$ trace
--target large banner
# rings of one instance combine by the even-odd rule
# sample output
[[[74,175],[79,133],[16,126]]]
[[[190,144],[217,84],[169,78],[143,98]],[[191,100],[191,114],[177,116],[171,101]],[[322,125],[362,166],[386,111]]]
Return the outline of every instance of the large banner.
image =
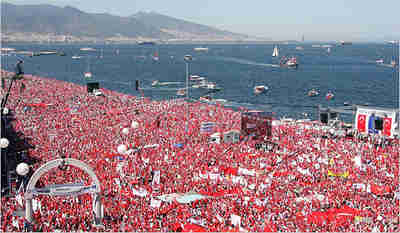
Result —
[[[358,105],[355,120],[355,127],[358,132],[362,133],[377,134],[384,135],[388,137],[392,137],[395,129],[395,118],[396,114],[395,110],[367,107],[359,107]]]
[[[272,127],[273,113],[269,112],[255,111],[248,111],[250,112],[246,112],[242,113],[241,120],[241,128],[242,132],[245,136],[249,135],[258,137],[259,139],[263,139],[266,135],[269,139],[270,138],[272,134]]]

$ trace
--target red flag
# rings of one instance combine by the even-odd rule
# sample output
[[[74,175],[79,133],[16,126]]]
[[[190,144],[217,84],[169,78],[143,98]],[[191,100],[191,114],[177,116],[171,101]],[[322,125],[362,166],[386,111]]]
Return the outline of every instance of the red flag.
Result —
[[[366,130],[366,115],[364,114],[360,114],[358,115],[357,124],[357,128],[359,132],[365,132]]]
[[[383,134],[387,136],[391,136],[391,130],[392,122],[392,118],[384,118],[383,133]]]

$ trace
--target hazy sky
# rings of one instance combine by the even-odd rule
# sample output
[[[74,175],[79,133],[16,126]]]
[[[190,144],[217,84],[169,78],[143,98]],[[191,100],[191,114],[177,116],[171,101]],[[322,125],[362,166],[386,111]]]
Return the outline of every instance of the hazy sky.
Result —
[[[125,16],[131,15],[139,11],[153,11],[170,16],[235,32],[281,40],[292,39],[300,40],[303,34],[306,40],[336,40],[369,41],[390,40],[400,38],[400,0],[386,0],[382,1],[366,0],[292,0],[280,1],[258,0],[237,1],[233,0],[102,0],[5,0],[12,3],[27,4],[48,3],[60,6],[70,5],[78,8],[86,12],[96,13],[105,12],[116,15]]]

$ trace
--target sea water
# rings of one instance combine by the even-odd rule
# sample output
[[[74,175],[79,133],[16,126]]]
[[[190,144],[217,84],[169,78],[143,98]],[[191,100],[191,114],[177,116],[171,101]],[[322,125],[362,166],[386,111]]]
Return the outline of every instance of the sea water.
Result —
[[[84,72],[90,71],[101,87],[133,95],[150,97],[158,100],[177,98],[177,90],[185,87],[186,77],[186,64],[183,56],[190,54],[194,58],[188,63],[189,74],[202,76],[221,87],[221,91],[211,94],[213,98],[227,100],[224,104],[233,108],[242,107],[275,112],[277,117],[284,116],[298,118],[310,117],[317,119],[317,106],[343,106],[344,101],[350,104],[365,104],[382,107],[398,108],[398,77],[397,70],[387,66],[376,64],[376,60],[381,58],[388,64],[398,56],[397,48],[390,44],[357,44],[342,46],[333,44],[329,54],[326,48],[312,47],[312,44],[300,44],[305,50],[295,50],[299,44],[278,45],[280,57],[276,58],[271,57],[274,45],[270,44],[198,45],[179,45],[163,44],[152,46],[106,44],[2,44],[6,47],[37,52],[41,50],[54,50],[66,52],[67,56],[50,55],[29,57],[24,55],[1,56],[2,67],[12,71],[17,59],[23,59],[25,73],[72,82],[85,85]],[[279,61],[282,56],[296,56],[299,64],[298,69],[279,68]],[[196,99],[209,93],[206,89],[192,88],[188,91],[190,98]],[[265,85],[270,88],[264,94],[254,95],[253,88],[257,85]],[[155,80],[162,82],[178,82],[177,85],[157,87],[150,85]],[[313,87],[321,93],[316,97],[310,97],[306,94]],[[200,46],[209,48],[208,52],[196,52],[192,49]],[[331,100],[326,100],[325,95],[329,90],[336,96]],[[92,47],[97,51],[79,51],[83,47]],[[139,80],[141,92],[135,90],[135,80]],[[73,55],[81,56],[81,59],[71,59]],[[152,59],[157,52],[159,60]]]

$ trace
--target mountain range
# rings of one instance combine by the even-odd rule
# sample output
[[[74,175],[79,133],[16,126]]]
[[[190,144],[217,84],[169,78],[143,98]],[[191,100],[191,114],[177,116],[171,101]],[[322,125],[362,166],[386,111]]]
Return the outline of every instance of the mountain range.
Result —
[[[44,4],[36,5],[17,5],[1,2],[1,24],[2,36],[5,34],[31,33],[41,35],[45,34],[62,35],[77,37],[84,37],[102,39],[119,37],[124,38],[146,38],[156,40],[168,40],[217,41],[219,40],[224,41],[247,40],[249,36],[217,29],[212,27],[194,23],[153,12],[147,13],[143,12],[139,12],[128,17],[122,17],[109,14],[87,13],[73,7],[68,6],[62,7]]]

